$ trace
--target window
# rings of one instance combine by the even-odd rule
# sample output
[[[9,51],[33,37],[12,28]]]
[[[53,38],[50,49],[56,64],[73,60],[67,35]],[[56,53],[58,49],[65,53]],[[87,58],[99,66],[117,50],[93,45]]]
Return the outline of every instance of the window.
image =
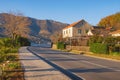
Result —
[[[69,28],[69,32],[70,34],[70,30]]]
[[[65,36],[65,32],[64,30],[64,34]]]
[[[81,29],[78,29],[78,34],[81,34]]]
[[[86,32],[87,34],[89,30],[86,30]]]
[[[66,34],[68,34],[68,31],[66,29]]]

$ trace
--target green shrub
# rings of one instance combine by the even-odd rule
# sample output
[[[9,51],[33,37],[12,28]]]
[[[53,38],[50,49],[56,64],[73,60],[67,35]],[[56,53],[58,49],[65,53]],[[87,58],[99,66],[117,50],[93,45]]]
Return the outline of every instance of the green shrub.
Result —
[[[20,64],[15,62],[10,63],[8,65],[9,69],[16,69],[20,67]]]
[[[94,43],[90,45],[90,51],[96,53],[105,53],[105,55],[108,51],[107,46],[106,44],[96,43]]]
[[[14,53],[18,52],[18,48],[10,48],[6,47],[8,48],[2,47],[0,50],[0,63],[1,63],[7,60],[11,60],[11,61],[15,60],[15,55],[11,55]]]
[[[4,62],[6,59],[6,54],[0,53],[0,63]]]
[[[9,61],[16,61],[16,55],[14,54],[10,54],[10,53],[6,55],[6,59]]]
[[[16,61],[16,57],[17,58],[15,54],[9,53],[10,54],[1,53],[0,56],[0,63],[7,61]]]
[[[28,39],[27,38],[19,37],[15,40],[10,39],[12,38],[0,38],[0,48],[3,47],[9,47],[13,48],[23,46],[30,46],[30,43]]]
[[[11,49],[7,47],[8,48],[4,48],[4,52],[5,54],[10,52],[11,50]]]
[[[10,53],[17,53],[18,52],[18,48],[10,48],[9,54]]]
[[[18,52],[18,48],[5,47],[1,47],[0,51],[6,54],[9,53],[17,53]]]
[[[66,47],[64,42],[58,42],[57,45],[57,49],[65,49],[65,47]]]
[[[89,44],[96,43],[102,43],[104,39],[102,38],[104,37],[95,35],[91,37],[90,38],[88,44],[91,45]]]
[[[5,47],[11,47],[12,45],[11,41],[13,41],[9,38],[0,38],[0,47],[4,46]]]

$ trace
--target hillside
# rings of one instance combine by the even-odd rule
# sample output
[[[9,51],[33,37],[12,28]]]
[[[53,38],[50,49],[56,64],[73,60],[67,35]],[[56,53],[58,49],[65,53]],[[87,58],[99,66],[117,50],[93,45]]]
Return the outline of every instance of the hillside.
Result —
[[[52,35],[56,32],[60,31],[61,30],[69,24],[67,24],[63,23],[51,20],[38,20],[33,18],[29,18],[32,22],[32,24],[30,26],[31,32],[32,34],[36,34],[44,36],[48,36]]]
[[[29,27],[31,31],[30,34],[30,36],[36,36],[34,37],[38,36],[41,37],[39,36],[47,37],[45,36],[49,37],[55,33],[60,31],[65,27],[68,25],[68,24],[55,21],[51,20],[40,20],[33,18],[29,17],[25,17],[25,18],[29,18],[30,22],[31,20],[31,25]],[[8,15],[4,13],[0,13],[0,24],[2,20],[2,15],[5,14],[3,15]],[[0,33],[2,32],[1,30]]]

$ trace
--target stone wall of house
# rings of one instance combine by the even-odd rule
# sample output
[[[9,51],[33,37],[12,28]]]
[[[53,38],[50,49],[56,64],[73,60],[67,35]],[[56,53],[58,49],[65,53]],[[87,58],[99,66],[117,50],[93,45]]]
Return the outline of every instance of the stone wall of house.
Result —
[[[73,38],[68,38],[64,39],[64,42],[69,45],[76,46],[87,46],[88,45],[89,37],[71,37]]]
[[[72,50],[70,49],[74,50],[83,51],[89,52],[90,50],[89,51],[89,46],[73,46],[67,45],[66,48],[68,50]]]
[[[75,26],[74,28],[73,26],[73,37],[84,36],[88,36],[88,34],[87,34],[89,30],[92,30],[94,28],[86,22],[82,23],[83,24],[79,23],[76,25]],[[78,33],[78,30],[81,30],[81,33]]]

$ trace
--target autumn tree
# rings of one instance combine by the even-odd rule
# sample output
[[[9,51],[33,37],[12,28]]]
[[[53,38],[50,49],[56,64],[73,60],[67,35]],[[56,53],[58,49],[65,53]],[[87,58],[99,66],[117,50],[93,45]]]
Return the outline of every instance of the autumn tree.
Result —
[[[112,28],[116,30],[120,29],[120,12],[119,11],[118,13],[111,15],[101,19],[99,23],[98,22],[98,26],[103,26],[107,28]]]
[[[3,25],[5,29],[5,34],[9,36],[11,39],[15,40],[18,36],[23,37],[28,37],[28,35],[30,31],[31,30],[27,27],[30,25],[31,22],[27,19],[29,18],[24,17],[21,13],[17,13],[12,12],[4,14],[3,15],[2,17],[4,18],[4,21]]]

